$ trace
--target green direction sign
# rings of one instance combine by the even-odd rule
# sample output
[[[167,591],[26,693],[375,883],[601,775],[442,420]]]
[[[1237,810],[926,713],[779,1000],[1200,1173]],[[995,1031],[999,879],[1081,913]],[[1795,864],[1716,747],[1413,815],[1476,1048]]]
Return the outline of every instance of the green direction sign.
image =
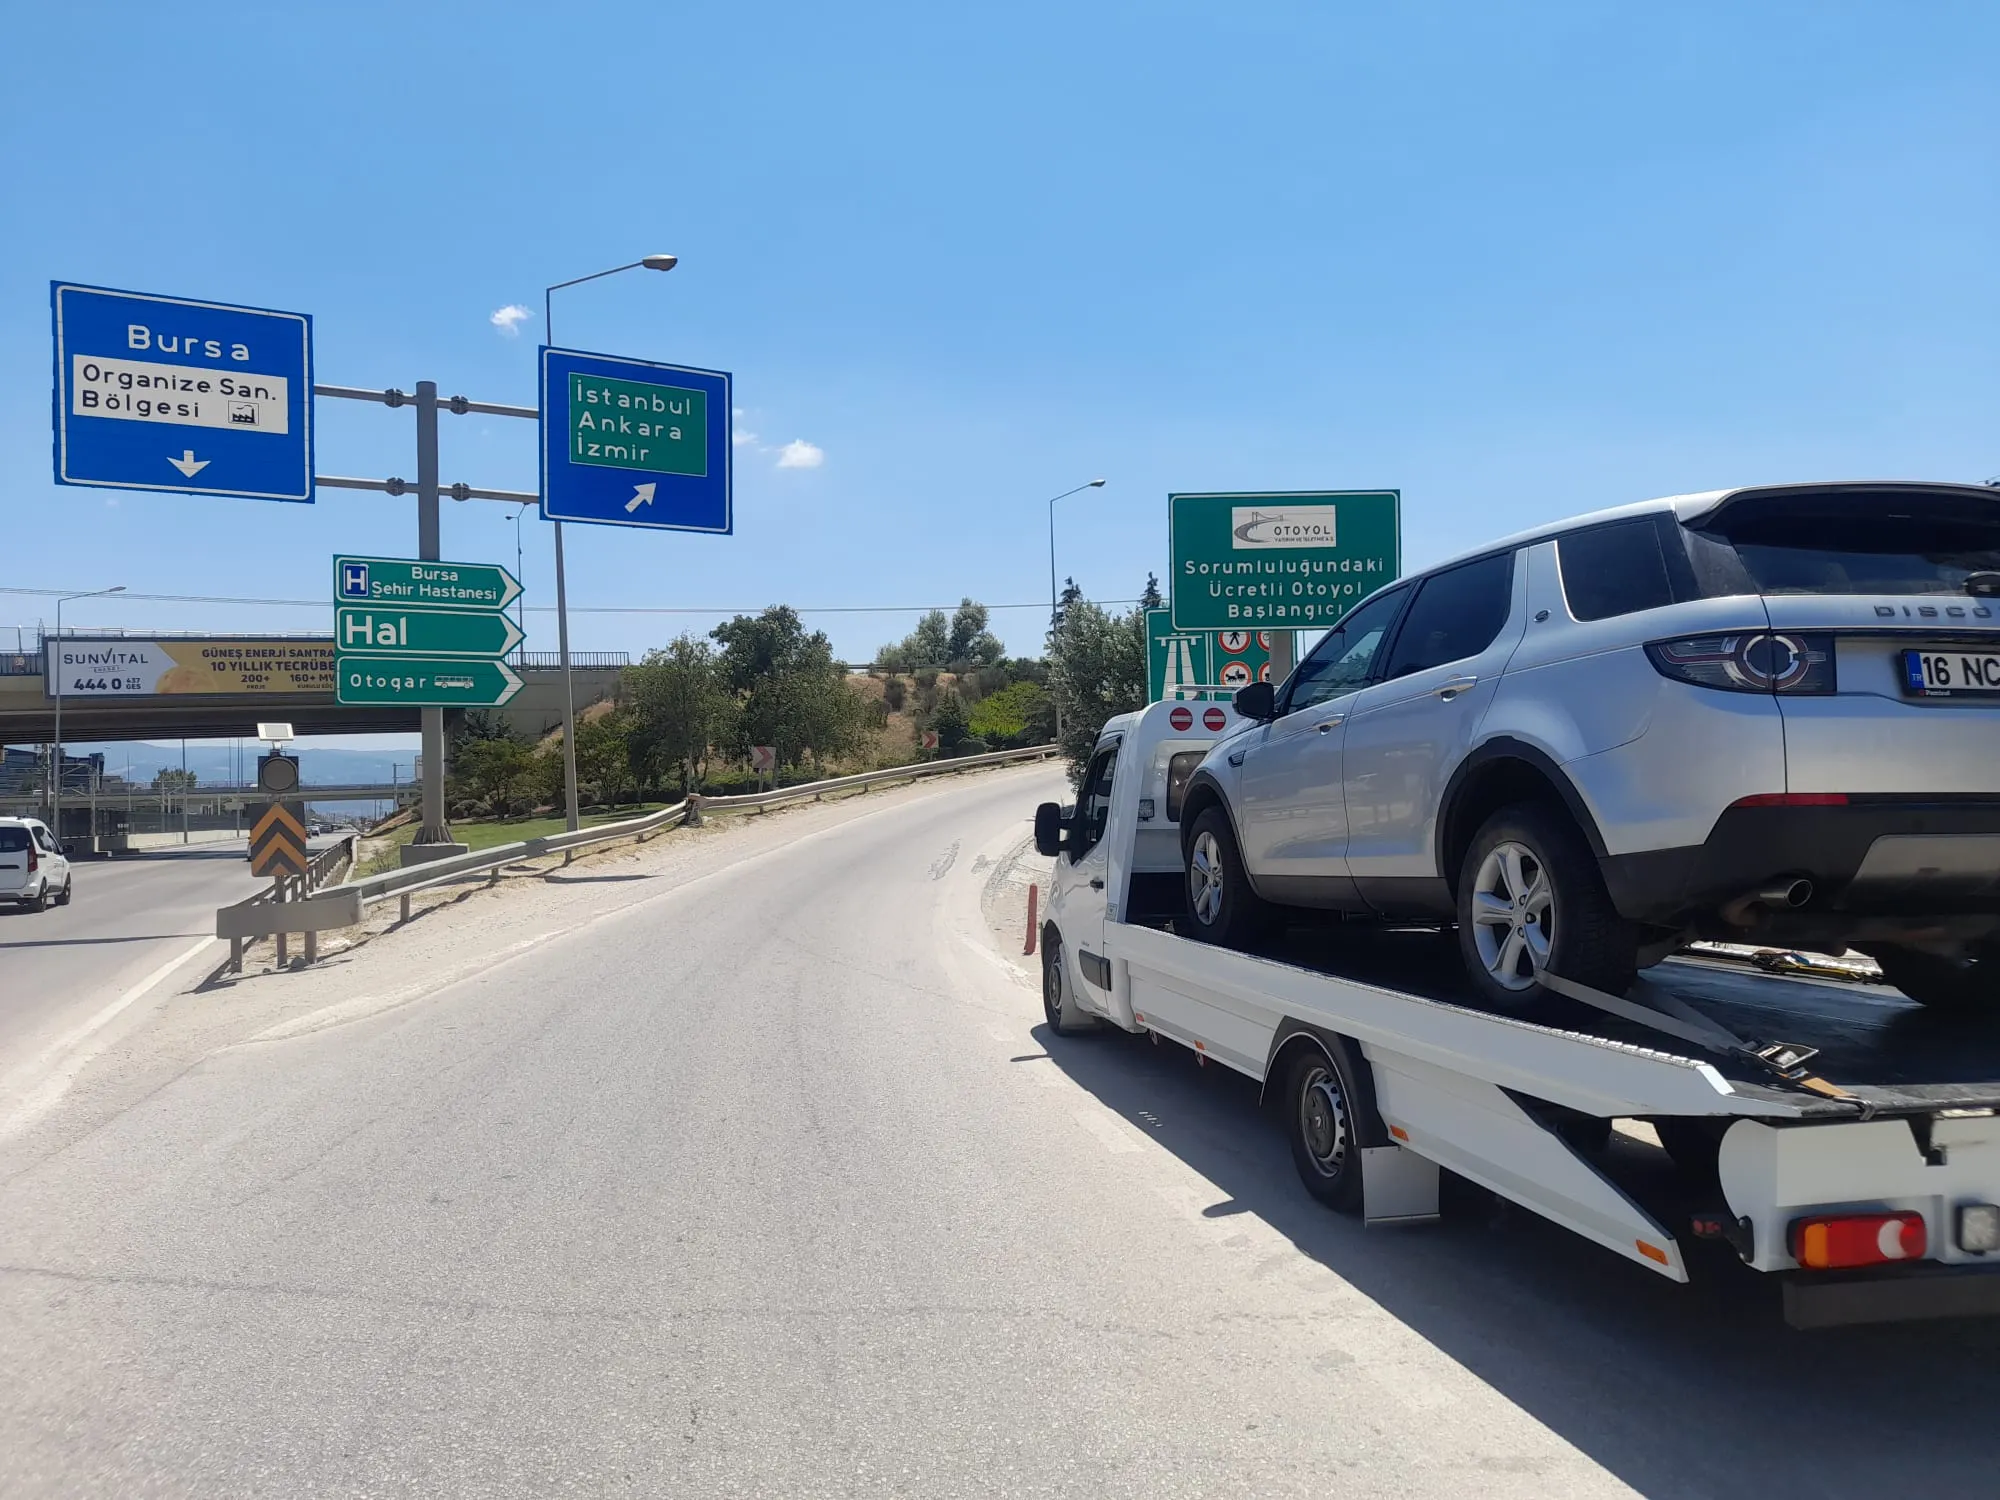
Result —
[[[1400,570],[1400,491],[1211,494],[1170,495],[1171,613],[1176,630],[1309,629],[1331,626],[1360,599],[1396,578]]]
[[[414,657],[392,658],[342,655],[336,667],[336,699],[341,704],[384,704],[422,706],[492,707],[506,704],[522,688],[522,679],[503,663],[495,660],[458,660]]]
[[[509,615],[487,610],[424,609],[375,605],[339,607],[336,611],[336,650],[340,655],[435,656],[498,658],[507,655],[523,638],[523,633]]]
[[[367,557],[337,556],[334,560],[335,602],[342,605],[366,603],[497,611],[512,603],[522,592],[520,582],[498,565]]]
[[[1225,701],[1239,688],[1256,681],[1271,681],[1271,632],[1250,630],[1204,631],[1177,630],[1172,624],[1170,608],[1147,612],[1149,701],[1171,698]]]

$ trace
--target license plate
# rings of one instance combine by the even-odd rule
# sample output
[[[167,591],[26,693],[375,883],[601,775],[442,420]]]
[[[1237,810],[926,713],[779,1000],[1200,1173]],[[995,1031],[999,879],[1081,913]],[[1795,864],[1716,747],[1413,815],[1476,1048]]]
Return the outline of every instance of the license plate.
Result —
[[[1925,697],[1981,696],[2000,697],[2000,653],[1943,648],[1901,651],[1905,695]]]

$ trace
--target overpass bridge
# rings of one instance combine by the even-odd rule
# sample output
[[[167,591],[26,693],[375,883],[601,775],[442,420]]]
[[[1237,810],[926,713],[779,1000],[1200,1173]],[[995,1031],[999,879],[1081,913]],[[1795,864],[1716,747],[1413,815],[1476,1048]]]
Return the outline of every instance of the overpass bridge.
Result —
[[[62,738],[69,745],[131,740],[255,738],[257,723],[284,720],[300,735],[418,732],[419,709],[339,704],[335,701],[329,680],[324,690],[233,692],[170,690],[114,695],[65,696],[62,707]],[[54,743],[55,706],[44,670],[45,646],[30,635],[24,649],[0,655],[0,744],[33,745]],[[518,652],[507,660],[525,684],[508,705],[491,711],[520,737],[537,740],[562,724],[562,680],[557,653]],[[571,653],[577,710],[615,695],[627,653]],[[69,631],[63,638],[70,642],[147,641],[242,643],[332,649],[331,635],[177,636]]]

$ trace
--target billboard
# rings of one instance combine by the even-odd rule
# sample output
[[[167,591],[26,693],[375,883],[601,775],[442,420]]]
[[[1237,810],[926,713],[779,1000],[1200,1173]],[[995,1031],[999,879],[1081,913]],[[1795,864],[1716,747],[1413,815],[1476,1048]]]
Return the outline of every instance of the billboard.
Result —
[[[206,637],[113,637],[52,639],[45,642],[45,695],[54,698],[59,680],[63,698],[208,697],[251,695],[332,695],[335,685],[335,644],[329,637]]]

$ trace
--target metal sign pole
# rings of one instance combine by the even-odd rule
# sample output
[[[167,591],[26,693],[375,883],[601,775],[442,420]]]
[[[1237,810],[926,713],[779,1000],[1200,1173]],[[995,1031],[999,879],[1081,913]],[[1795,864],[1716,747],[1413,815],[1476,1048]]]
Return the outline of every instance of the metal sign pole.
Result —
[[[434,562],[441,558],[439,483],[439,446],[437,384],[433,381],[416,382],[417,466],[419,559]],[[444,760],[443,707],[420,708],[421,742],[423,761],[420,843],[439,844],[449,841],[443,810]]]

